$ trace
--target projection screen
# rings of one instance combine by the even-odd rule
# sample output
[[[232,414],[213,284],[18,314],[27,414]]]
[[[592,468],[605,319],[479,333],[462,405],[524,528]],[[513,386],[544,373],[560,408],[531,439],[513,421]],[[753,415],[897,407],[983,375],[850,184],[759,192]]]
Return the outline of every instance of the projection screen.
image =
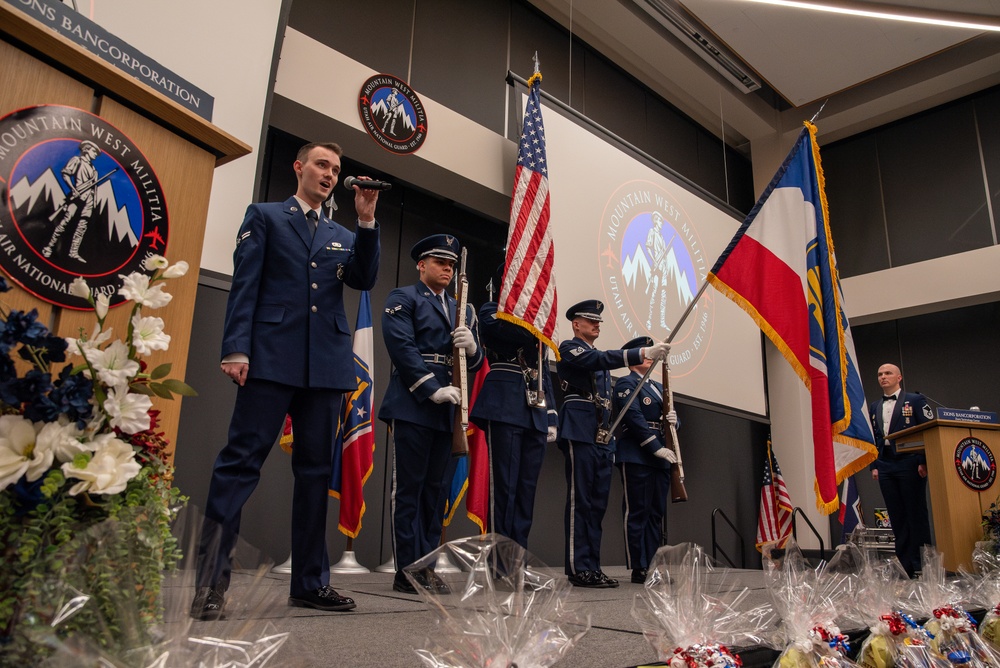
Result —
[[[600,299],[605,305],[601,334],[595,345],[601,349],[617,348],[634,337],[645,335],[665,341],[741,223],[740,215],[664,168],[659,168],[564,109],[543,98],[542,111],[545,129],[551,199],[551,229],[555,250],[555,271],[560,315],[558,336],[562,340],[572,337],[571,325],[563,316],[570,305],[585,299]],[[759,416],[766,415],[761,333],[750,317],[710,286],[671,340],[671,382],[675,393]],[[522,94],[521,110],[527,98]]]

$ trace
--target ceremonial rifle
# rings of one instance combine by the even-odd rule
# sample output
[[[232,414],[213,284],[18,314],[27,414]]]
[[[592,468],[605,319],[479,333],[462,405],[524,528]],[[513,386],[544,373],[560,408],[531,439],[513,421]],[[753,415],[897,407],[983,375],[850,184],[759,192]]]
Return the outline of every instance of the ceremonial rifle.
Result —
[[[667,417],[668,413],[674,410],[673,392],[670,386],[670,377],[669,365],[664,361],[662,368],[662,374],[661,378],[663,387],[662,416],[661,427],[663,431],[665,446],[672,448],[676,456],[676,460],[671,469],[671,502],[676,503],[688,501],[688,495],[684,483],[685,479],[681,452],[675,425],[668,422]]]
[[[453,350],[453,385],[459,388],[460,394],[460,401],[455,410],[454,415],[452,446],[451,456],[459,457],[468,455],[469,449],[467,437],[467,432],[469,425],[469,400],[466,349],[455,346]],[[466,314],[468,298],[468,281],[466,270],[467,248],[462,248],[459,270],[456,281],[456,296],[457,300],[455,328],[466,326]]]

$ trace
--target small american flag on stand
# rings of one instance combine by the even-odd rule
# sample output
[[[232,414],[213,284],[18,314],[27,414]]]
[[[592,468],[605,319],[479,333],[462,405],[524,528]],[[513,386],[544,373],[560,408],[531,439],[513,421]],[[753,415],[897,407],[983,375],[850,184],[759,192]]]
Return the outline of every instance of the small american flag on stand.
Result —
[[[785,542],[792,532],[792,517],[793,507],[777,462],[772,450],[770,440],[768,440],[767,449],[767,459],[765,463],[756,544],[758,551],[764,543],[779,542],[779,546],[783,547]]]
[[[554,352],[558,360],[557,311],[557,296],[553,273],[554,249],[549,229],[550,201],[544,127],[542,122],[539,87],[542,77],[537,70],[528,81],[529,95],[525,111],[512,196],[509,232],[504,276],[498,300],[498,317],[528,329]]]

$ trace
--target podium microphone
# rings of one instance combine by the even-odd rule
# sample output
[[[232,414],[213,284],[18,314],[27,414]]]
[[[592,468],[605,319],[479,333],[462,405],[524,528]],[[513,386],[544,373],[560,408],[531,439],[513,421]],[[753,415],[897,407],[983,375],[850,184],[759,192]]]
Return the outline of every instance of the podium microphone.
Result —
[[[946,408],[948,407],[931,397],[923,393],[916,389],[915,392],[939,407]]]
[[[349,175],[343,181],[344,188],[352,189],[355,185],[362,189],[377,190],[381,191],[391,189],[392,185],[391,183],[385,181],[371,180],[361,180]]]

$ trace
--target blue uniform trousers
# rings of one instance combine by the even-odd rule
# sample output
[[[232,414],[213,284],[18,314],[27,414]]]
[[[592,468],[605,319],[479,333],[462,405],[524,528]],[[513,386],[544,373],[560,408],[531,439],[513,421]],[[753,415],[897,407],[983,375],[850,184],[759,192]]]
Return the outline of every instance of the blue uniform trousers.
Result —
[[[300,388],[264,380],[248,379],[238,392],[229,430],[228,443],[219,454],[214,466],[199,549],[197,586],[209,586],[226,589],[230,581],[231,561],[240,527],[242,509],[259,481],[261,467],[282,430],[286,413],[292,417],[295,439],[291,461],[294,478],[292,518],[292,573],[290,585],[290,596],[301,596],[329,583],[329,562],[325,538],[325,531],[332,460],[332,448],[343,392],[313,388]]]
[[[566,456],[565,470],[567,482],[567,500],[565,516],[566,550],[565,571],[568,576],[585,571],[599,571],[602,533],[602,522],[607,508],[612,474],[614,453],[610,448],[592,443],[573,441],[561,441],[560,446]]]
[[[912,577],[916,571],[921,570],[921,546],[931,543],[930,528],[925,495],[926,479],[919,476],[915,458],[910,466],[889,471],[880,468],[878,482],[885,502],[895,539],[895,552],[904,569]]]
[[[394,445],[392,507],[393,548],[396,570],[400,571],[439,546],[442,529],[442,519],[446,492],[444,481],[451,454],[452,434],[401,420],[393,420],[391,424]]]
[[[545,453],[546,433],[497,421],[489,421],[486,432],[492,473],[490,494],[491,498],[490,520],[491,530],[515,541],[527,549],[527,540],[532,522],[534,501],[541,468]]]
[[[625,462],[620,465],[624,493],[622,506],[626,551],[626,566],[632,569],[648,569],[654,555],[661,545],[662,537],[662,524],[666,509],[666,503],[672,475],[668,469],[656,468],[644,465]]]

